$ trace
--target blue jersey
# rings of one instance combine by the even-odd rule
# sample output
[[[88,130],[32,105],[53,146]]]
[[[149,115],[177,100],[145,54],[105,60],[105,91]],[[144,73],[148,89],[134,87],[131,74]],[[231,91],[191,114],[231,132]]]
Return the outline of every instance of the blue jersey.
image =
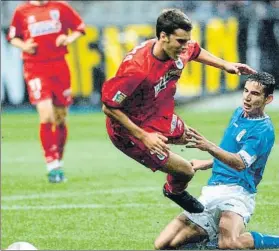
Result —
[[[232,168],[215,158],[213,164],[212,175],[208,182],[208,185],[225,184],[236,184],[241,186],[251,193],[256,193],[256,188],[260,181],[261,181],[268,157],[274,144],[275,137],[273,125],[268,115],[255,119],[247,118],[243,117],[243,108],[237,108],[232,117],[228,127],[225,132],[221,142],[220,147],[226,151],[233,153],[238,153],[242,159],[246,167],[243,171],[238,171]]]

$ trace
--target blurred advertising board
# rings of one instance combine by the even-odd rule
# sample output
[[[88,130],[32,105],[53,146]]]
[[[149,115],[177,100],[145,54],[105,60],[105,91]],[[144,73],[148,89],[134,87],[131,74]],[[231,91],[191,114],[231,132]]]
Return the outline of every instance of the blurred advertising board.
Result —
[[[81,38],[75,43],[68,47],[70,53],[67,56],[72,78],[72,92],[75,98],[89,98],[93,92],[100,92],[103,81],[114,76],[119,65],[127,52],[144,40],[155,37],[154,24],[139,24],[141,25],[113,26],[108,26],[100,28],[94,26],[88,25],[86,29],[86,35]],[[239,88],[240,80],[238,76],[227,74],[219,70],[212,67],[206,67],[201,64],[194,62],[190,62],[184,70],[181,78],[178,83],[177,88],[176,98],[180,99],[210,94],[215,94],[229,91],[233,91]],[[220,18],[215,18],[210,20],[205,24],[194,23],[194,29],[192,33],[193,39],[199,42],[202,47],[208,50],[215,55],[223,58],[228,61],[239,62],[240,52],[238,45],[238,20],[235,18],[230,18],[225,21]],[[19,50],[11,46],[5,39],[1,39],[1,102],[16,105],[20,104],[26,101],[26,92],[22,72],[22,64]],[[5,37],[5,33],[2,29],[2,38]]]

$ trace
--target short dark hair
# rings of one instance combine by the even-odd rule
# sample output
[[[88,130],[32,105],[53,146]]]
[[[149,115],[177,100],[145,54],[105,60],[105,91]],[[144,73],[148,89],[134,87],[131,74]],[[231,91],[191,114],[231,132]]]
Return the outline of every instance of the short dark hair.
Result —
[[[182,29],[186,31],[191,31],[193,27],[192,24],[191,20],[187,17],[187,15],[178,9],[164,9],[160,15],[157,19],[156,28],[156,35],[159,40],[160,36],[160,33],[163,31],[168,35],[172,34],[176,29]]]
[[[260,72],[253,74],[249,75],[246,81],[254,81],[264,86],[264,91],[265,97],[270,96],[268,95],[273,94],[275,87],[275,80],[274,76],[266,72]]]

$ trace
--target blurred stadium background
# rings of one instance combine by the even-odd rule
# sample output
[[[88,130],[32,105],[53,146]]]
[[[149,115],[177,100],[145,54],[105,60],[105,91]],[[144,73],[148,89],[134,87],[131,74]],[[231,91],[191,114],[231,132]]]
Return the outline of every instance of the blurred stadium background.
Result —
[[[113,76],[125,53],[143,40],[154,37],[154,26],[157,16],[163,8],[172,7],[177,7],[185,11],[194,22],[193,38],[200,42],[202,46],[216,55],[220,56],[229,61],[245,62],[258,70],[266,71],[275,75],[278,82],[279,76],[278,66],[279,62],[279,1],[249,1],[153,1],[152,4],[146,1],[70,1],[71,5],[77,9],[87,24],[87,35],[69,47],[70,53],[68,57],[72,75],[72,89],[75,99],[75,105],[90,106],[100,106],[100,92],[103,81]],[[211,67],[204,67],[197,63],[192,63],[186,68],[178,86],[177,99],[181,100],[212,94],[217,94],[238,90],[241,86],[241,80],[236,76],[225,74]],[[26,105],[27,96],[22,75],[22,63],[19,59],[20,52],[2,39],[1,44],[1,100],[4,110],[6,105]],[[4,38],[13,10],[20,1],[1,1],[2,38]]]
[[[273,73],[279,83],[279,1],[247,1],[68,1],[80,13],[87,25],[87,35],[69,47],[70,53],[67,58],[70,65],[72,77],[72,89],[75,101],[69,117],[70,136],[65,155],[65,171],[69,181],[59,185],[48,184],[39,145],[37,128],[38,120],[37,115],[28,103],[28,99],[22,74],[22,64],[19,51],[8,44],[4,38],[14,9],[22,1],[1,1],[1,132],[1,249],[16,241],[29,241],[40,249],[51,250],[139,250],[153,249],[153,240],[167,222],[182,210],[162,196],[161,187],[165,178],[163,174],[153,174],[119,152],[113,146],[106,135],[103,115],[100,111],[100,92],[103,81],[114,74],[125,53],[143,40],[153,37],[156,18],[163,8],[176,7],[184,10],[194,22],[193,37],[205,48],[229,61],[239,61],[250,65],[256,69]],[[190,62],[179,82],[176,96],[178,112],[187,123],[199,130],[213,141],[218,144],[232,111],[239,103],[243,77],[224,74],[219,70]],[[270,158],[263,182],[260,186],[255,215],[248,228],[267,233],[279,234],[278,191],[279,173],[279,145],[277,140]],[[196,175],[188,189],[197,196],[211,172],[206,171]],[[277,137],[279,134],[279,98],[277,89],[276,99],[269,113],[274,123]],[[186,158],[208,158],[207,154],[190,149],[186,150],[180,147],[172,148]]]

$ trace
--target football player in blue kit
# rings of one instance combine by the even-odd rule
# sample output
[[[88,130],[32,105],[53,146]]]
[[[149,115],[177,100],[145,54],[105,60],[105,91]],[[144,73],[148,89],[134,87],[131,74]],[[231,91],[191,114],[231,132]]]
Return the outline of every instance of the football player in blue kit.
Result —
[[[155,241],[155,249],[175,249],[183,247],[188,249],[192,247],[196,249],[200,247],[211,249],[279,249],[279,236],[262,234],[258,232],[246,232],[245,228],[255,210],[255,198],[257,191],[257,186],[261,181],[268,157],[274,144],[275,136],[274,128],[270,118],[264,111],[266,105],[272,101],[275,84],[275,80],[273,76],[265,72],[261,72],[250,75],[246,80],[243,92],[243,106],[236,109],[224,134],[220,146],[215,145],[194,129],[188,133],[190,144],[186,148],[196,148],[207,152],[215,158],[208,160],[192,160],[193,167],[196,171],[212,168],[212,174],[207,185],[203,187],[199,200],[205,207],[204,212],[195,214],[185,211],[168,224]],[[198,246],[192,243],[199,243]]]

